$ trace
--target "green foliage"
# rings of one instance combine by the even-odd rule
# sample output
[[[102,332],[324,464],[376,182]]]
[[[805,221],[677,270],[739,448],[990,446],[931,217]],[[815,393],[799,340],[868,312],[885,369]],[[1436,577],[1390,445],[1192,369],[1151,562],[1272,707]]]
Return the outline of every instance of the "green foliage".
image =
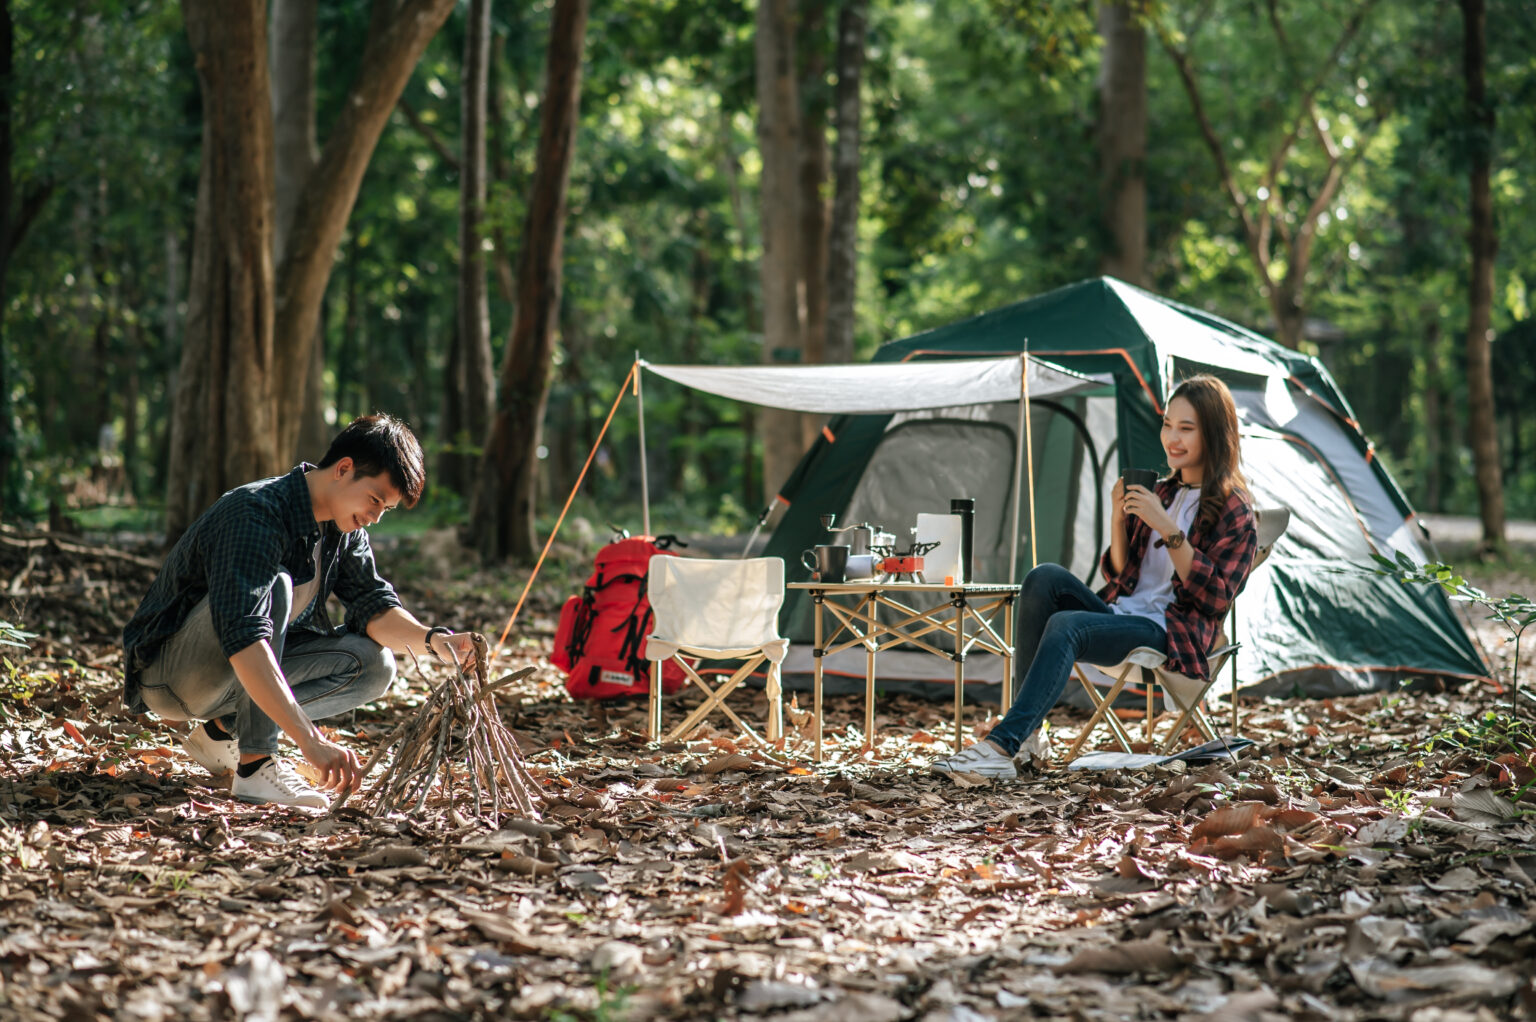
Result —
[[[1536,727],[1529,722],[1489,709],[1477,717],[1455,716],[1447,720],[1440,730],[1425,741],[1424,750],[1432,753],[1438,745],[1471,752],[1489,759],[1512,753],[1522,755],[1536,749]]]
[[[9,485],[30,517],[48,505],[160,500],[184,314],[201,129],[198,81],[173,0],[12,1],[16,35],[13,105],[15,196],[46,195],[9,267],[0,350],[16,449]],[[1266,5],[1240,0],[1137,2],[1138,12],[1188,46],[1239,184],[1251,193],[1315,74],[1317,108],[1354,163],[1318,230],[1307,291],[1314,351],[1339,378],[1362,423],[1417,505],[1466,512],[1477,505],[1464,431],[1467,127],[1456,6],[1378,1],[1336,63],[1323,63],[1353,0],[1295,0],[1276,6],[1288,43],[1277,42]],[[866,357],[879,343],[1096,274],[1104,252],[1094,135],[1102,48],[1091,6],[1075,0],[899,0],[868,11],[856,348]],[[761,358],[753,6],[737,0],[624,0],[592,11],[570,191],[558,341],[544,431],[544,493],[563,500],[637,351],[650,362],[753,362]],[[456,327],[458,190],[464,4],[423,56],[377,148],[347,226],[324,309],[325,401],[336,424],[376,408],[406,417],[435,451],[478,447],[479,438],[441,436],[447,347]],[[1148,285],[1266,331],[1270,309],[1173,65],[1148,31]],[[1522,408],[1536,381],[1536,333],[1516,326],[1529,316],[1536,220],[1511,214],[1529,203],[1522,169],[1536,154],[1535,28],[1516,0],[1490,0],[1488,81],[1500,114],[1493,140],[1500,237],[1494,353],[1510,512],[1536,515],[1536,419]],[[484,238],[493,260],[490,323],[498,363],[516,308],[500,283],[518,260],[533,175],[551,4],[495,5],[491,189]],[[760,502],[752,409],[657,384],[646,393],[653,498],[679,496],[716,528],[747,527]],[[318,5],[317,124],[323,146],[358,68],[371,5],[327,0]],[[637,429],[631,405],[615,418],[587,492],[599,504],[638,502]],[[1318,139],[1305,127],[1280,178],[1282,228],[1297,231],[1323,171]],[[467,495],[442,494],[429,516],[446,524]],[[830,62],[835,9],[817,43]],[[801,90],[824,98],[832,77]]]
[[[1400,550],[1393,559],[1377,553],[1371,555],[1376,567],[1364,569],[1375,575],[1397,578],[1401,582],[1439,586],[1451,600],[1478,604],[1489,611],[1489,618],[1497,621],[1510,631],[1514,648],[1513,661],[1510,674],[1511,716],[1519,717],[1519,680],[1520,644],[1524,630],[1536,621],[1536,603],[1523,595],[1511,594],[1497,598],[1472,585],[1450,565],[1434,562],[1418,565]]]
[[[36,637],[36,633],[24,631],[7,621],[0,620],[0,645],[15,647],[25,649],[30,647],[30,640]]]

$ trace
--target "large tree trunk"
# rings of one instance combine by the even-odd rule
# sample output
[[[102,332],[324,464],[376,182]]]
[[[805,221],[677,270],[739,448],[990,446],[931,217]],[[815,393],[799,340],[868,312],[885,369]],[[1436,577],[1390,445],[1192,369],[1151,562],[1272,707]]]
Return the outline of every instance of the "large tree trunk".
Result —
[[[509,557],[528,562],[536,552],[535,514],[538,459],[561,295],[563,243],[570,167],[573,155],[582,79],[582,54],[588,14],[587,0],[556,0],[548,48],[546,91],[542,110],[536,169],[523,234],[524,243],[517,270],[516,311],[500,375],[497,410],[486,442],[470,518],[474,541],[485,558],[494,561]]]
[[[421,55],[455,5],[450,0],[376,0],[373,20],[360,62],[360,68],[305,188],[301,192],[277,282],[276,299],[279,377],[285,383],[279,395],[280,450],[292,454],[296,449],[303,401],[323,299],[336,253],[365,171],[383,129]]]
[[[486,198],[487,160],[486,134],[491,34],[491,0],[472,0],[468,13],[463,58],[460,175],[459,272],[457,314],[443,420],[444,441],[454,447],[480,443],[488,433],[494,397],[494,368],[492,362],[486,264],[482,235]],[[477,457],[452,451],[441,458],[446,483],[459,494],[470,495]]]
[[[826,190],[830,158],[826,137],[828,96],[825,49],[826,0],[800,0],[800,18],[797,33],[797,47],[802,64],[798,86],[800,103],[799,150],[800,222],[800,282],[804,306],[802,361],[806,364],[826,363],[826,323],[828,303],[828,228],[829,214]],[[809,413],[801,416],[801,449],[810,447],[826,417]]]
[[[854,359],[857,285],[857,237],[861,190],[861,81],[865,52],[866,0],[846,0],[839,17],[836,57],[837,82],[835,96],[837,136],[834,157],[835,190],[828,244],[828,294],[825,348],[826,361],[833,363],[850,362]]]
[[[199,58],[205,93],[205,119],[227,119],[205,128],[203,169],[199,189],[208,188],[207,210],[198,210],[186,338],[178,380],[177,415],[199,408],[204,417],[179,423],[174,428],[168,473],[167,528],[173,538],[225,488],[290,466],[295,458],[324,294],[340,238],[377,139],[423,49],[454,6],[451,0],[377,0],[358,74],[321,156],[299,193],[279,268],[271,271],[274,226],[273,133],[264,15],[256,37],[224,23],[246,24],[265,4],[184,0],[189,37],[207,43]],[[234,250],[260,239],[265,248],[266,272],[247,281],[221,268],[224,256],[199,261],[197,251],[220,252],[219,243]],[[246,306],[267,310],[260,350],[213,344],[209,337],[226,338],[226,321]],[[261,106],[260,138],[226,139],[250,117],[253,104]],[[212,151],[221,145],[243,158],[260,155],[260,169],[238,166]],[[201,233],[216,230],[224,240],[209,248]],[[246,220],[260,225],[260,235],[236,232]],[[239,390],[238,408],[214,397]],[[249,210],[234,211],[232,202],[249,202]],[[244,369],[247,362],[260,370],[254,377]],[[238,269],[251,264],[242,250]],[[201,428],[207,435],[186,435]]]
[[[796,75],[792,0],[760,0],[756,20],[756,81],[759,110],[758,134],[762,168],[761,188],[763,337],[764,362],[799,362],[803,351],[804,308],[800,291],[800,195],[797,178],[798,167],[799,109]],[[764,492],[774,494],[788,477],[803,450],[798,413],[764,408],[759,418],[763,441]]]
[[[172,456],[167,498],[168,540],[176,539],[194,517],[228,487],[280,472],[273,399],[275,380],[273,289],[273,136],[265,48],[266,0],[185,0],[184,18],[200,79],[204,119],[189,306],[172,431]]]
[[[7,85],[0,89],[0,310],[8,296],[8,275],[14,182],[12,165],[13,149],[11,117],[11,84],[13,80],[14,26],[8,0],[0,0],[0,81]],[[3,312],[0,311],[0,518],[4,518],[10,493],[10,470],[15,457],[16,439],[13,433],[8,365],[8,344]]]
[[[271,0],[270,55],[276,170],[275,265],[282,266],[299,198],[318,159],[315,107],[316,58],[315,53],[317,0]],[[324,415],[324,373],[325,359],[323,327],[318,321],[300,413],[297,457],[318,462],[327,447],[330,431]]]
[[[1470,443],[1473,451],[1483,533],[1480,549],[1487,554],[1501,552],[1505,544],[1505,513],[1492,383],[1490,336],[1497,240],[1490,183],[1495,110],[1486,90],[1486,0],[1461,0],[1464,29],[1464,70],[1467,92],[1466,103],[1470,143],[1470,226],[1471,272],[1469,294],[1469,319],[1466,345]]]
[[[1099,32],[1104,41],[1098,84],[1099,99],[1098,140],[1101,215],[1106,246],[1101,261],[1101,272],[1139,286],[1145,284],[1146,234],[1146,185],[1145,170],[1147,125],[1146,30],[1130,0],[1100,0],[1098,10]]]

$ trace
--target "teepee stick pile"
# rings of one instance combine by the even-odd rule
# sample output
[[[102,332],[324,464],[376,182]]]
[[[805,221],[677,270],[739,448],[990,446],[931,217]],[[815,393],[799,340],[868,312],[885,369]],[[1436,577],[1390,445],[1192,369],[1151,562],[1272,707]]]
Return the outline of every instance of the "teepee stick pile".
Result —
[[[364,777],[393,749],[392,761],[377,783],[361,797],[364,807],[377,817],[393,811],[420,812],[436,789],[453,806],[467,784],[475,816],[495,819],[508,814],[537,820],[538,784],[528,773],[514,735],[501,721],[492,697],[497,689],[534,671],[531,665],[488,685],[487,681],[488,642],[475,633],[475,667],[466,673],[456,659],[452,676],[439,685],[413,718],[402,723],[378,748],[363,769]],[[346,802],[344,797],[334,804],[333,812]]]

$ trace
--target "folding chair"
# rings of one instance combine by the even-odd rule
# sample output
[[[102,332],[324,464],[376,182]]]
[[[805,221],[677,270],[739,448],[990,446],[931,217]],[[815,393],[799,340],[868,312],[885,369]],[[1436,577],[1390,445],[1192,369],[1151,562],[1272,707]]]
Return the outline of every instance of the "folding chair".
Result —
[[[706,700],[666,735],[667,740],[679,740],[692,732],[716,709],[730,717],[746,735],[763,744],[776,743],[783,733],[780,669],[789,641],[777,634],[777,618],[785,593],[783,560],[777,557],[715,560],[678,557],[653,557],[648,572],[648,595],[655,617],[654,632],[647,640],[644,654],[652,663],[648,738],[658,740],[662,726],[661,664],[670,658],[681,665],[690,682],[704,691]],[[768,664],[766,693],[769,704],[766,743],[724,700],[766,660]],[[743,661],[728,678],[712,688],[684,656]]]
[[[1124,751],[1132,752],[1130,735],[1113,711],[1113,705],[1133,673],[1138,668],[1146,694],[1145,743],[1152,744],[1155,732],[1154,695],[1161,688],[1166,709],[1170,703],[1181,712],[1157,750],[1166,756],[1188,724],[1193,723],[1207,742],[1217,739],[1216,730],[1201,704],[1222,668],[1240,647],[1240,643],[1228,643],[1222,628],[1207,655],[1208,677],[1205,681],[1165,669],[1166,653],[1145,646],[1132,650],[1120,665],[1099,668],[1116,679],[1102,699],[1080,664],[1075,664],[1073,670],[1096,709],[1065,755],[1069,764],[1101,722],[1106,724]],[[1285,507],[1255,510],[1258,547],[1249,576],[1262,564],[1286,529],[1292,513]],[[1236,680],[1234,676],[1232,703],[1234,732],[1236,728]],[[1234,597],[1230,611],[1235,631],[1237,602]]]

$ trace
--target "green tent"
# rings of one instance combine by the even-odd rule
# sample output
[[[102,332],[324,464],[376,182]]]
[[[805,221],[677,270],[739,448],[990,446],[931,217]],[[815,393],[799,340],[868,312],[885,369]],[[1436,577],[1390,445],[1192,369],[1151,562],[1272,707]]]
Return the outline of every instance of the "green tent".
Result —
[[[1164,467],[1158,434],[1164,398],[1177,380],[1197,372],[1213,372],[1230,385],[1242,418],[1244,469],[1259,507],[1288,506],[1292,525],[1238,600],[1236,677],[1244,691],[1322,696],[1387,688],[1406,677],[1482,677],[1488,670],[1441,592],[1360,573],[1330,570],[1400,550],[1421,563],[1434,557],[1429,537],[1358,427],[1351,408],[1322,364],[1210,314],[1172,302],[1112,278],[1101,277],[881,346],[874,363],[986,357],[1023,352],[1076,373],[1110,382],[1094,390],[1030,401],[1036,531],[1029,535],[1027,514],[1015,533],[1013,501],[1019,414],[1018,402],[975,404],[958,392],[953,407],[834,417],[779,493],[786,510],[764,551],[784,558],[791,582],[807,578],[799,553],[826,538],[818,516],[835,511],[841,524],[871,521],[902,537],[920,511],[948,511],[950,497],[976,497],[975,552],[980,580],[1004,580],[1016,555],[1027,571],[1033,549],[1039,560],[1061,563],[1096,587],[1098,554],[1107,543],[1105,500],[1122,467]],[[784,669],[790,674],[810,673],[811,603],[801,591],[790,591],[780,625],[794,644]],[[927,654],[881,653],[881,680],[945,681],[946,665]],[[863,677],[863,653],[845,651],[846,664],[829,659],[828,672]],[[983,682],[999,665],[968,664],[967,675]]]

